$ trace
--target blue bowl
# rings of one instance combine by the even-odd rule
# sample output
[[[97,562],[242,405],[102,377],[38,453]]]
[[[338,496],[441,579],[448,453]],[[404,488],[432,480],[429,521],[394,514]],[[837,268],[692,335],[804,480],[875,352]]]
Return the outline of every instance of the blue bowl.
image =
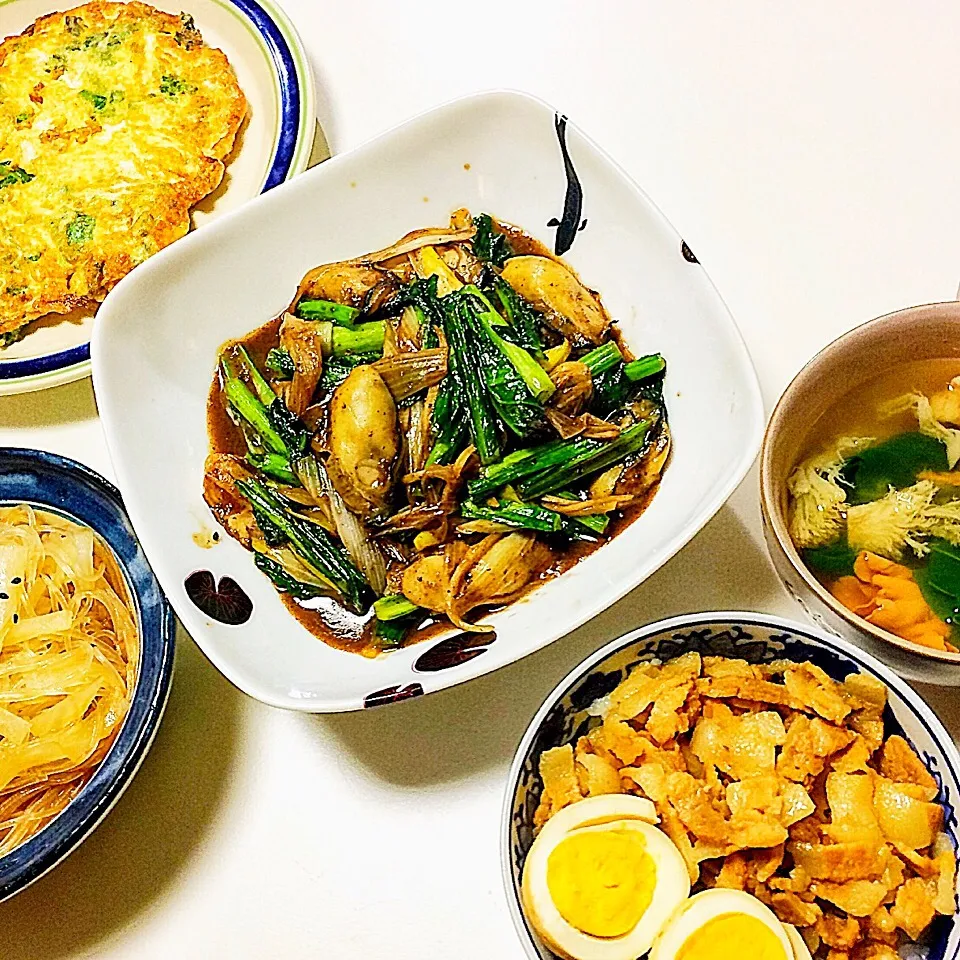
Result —
[[[540,753],[563,743],[573,743],[600,720],[588,713],[592,702],[610,693],[635,665],[648,660],[667,661],[689,651],[743,659],[754,664],[779,660],[812,662],[838,681],[855,671],[881,679],[889,691],[885,719],[886,735],[899,734],[909,741],[927,766],[940,788],[937,799],[945,808],[944,829],[957,851],[958,820],[955,812],[960,792],[960,755],[949,734],[927,705],[909,686],[876,659],[846,641],[818,629],[756,613],[714,612],[677,617],[646,626],[609,643],[572,671],[547,698],[525,732],[512,766],[505,798],[501,834],[501,865],[511,916],[530,960],[557,960],[556,955],[541,942],[526,921],[521,908],[520,887],[522,867],[533,840],[533,819],[543,787],[537,770]],[[919,960],[955,960],[960,954],[960,926],[956,912],[953,917],[937,917],[910,957]]]
[[[121,796],[148,751],[164,709],[170,688],[174,649],[175,618],[143,554],[127,516],[118,490],[98,474],[77,462],[49,453],[28,449],[0,448],[0,504],[25,503],[56,513],[91,527],[112,549],[124,573],[135,604],[141,644],[137,681],[129,712],[114,743],[86,786],[62,813],[36,835],[0,859],[0,902],[14,895],[55,866],[87,837]]]

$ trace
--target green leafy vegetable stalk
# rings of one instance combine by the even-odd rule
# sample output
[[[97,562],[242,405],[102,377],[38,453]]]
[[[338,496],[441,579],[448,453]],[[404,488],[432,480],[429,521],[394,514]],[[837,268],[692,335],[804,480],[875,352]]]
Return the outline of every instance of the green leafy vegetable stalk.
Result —
[[[474,218],[473,222],[476,230],[472,243],[475,256],[482,261],[501,267],[512,254],[506,235],[494,229],[492,218],[484,213]]]

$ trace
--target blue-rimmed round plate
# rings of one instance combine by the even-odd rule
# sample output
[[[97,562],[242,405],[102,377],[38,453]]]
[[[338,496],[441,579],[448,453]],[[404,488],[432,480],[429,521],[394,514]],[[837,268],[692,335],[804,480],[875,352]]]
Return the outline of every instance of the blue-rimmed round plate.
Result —
[[[602,721],[591,705],[612,692],[634,666],[647,662],[665,662],[689,651],[762,663],[777,661],[812,662],[838,681],[855,672],[879,679],[887,687],[887,705],[884,712],[885,736],[900,735],[911,744],[939,787],[937,800],[944,808],[943,829],[956,852],[958,845],[957,803],[960,798],[960,754],[941,722],[913,689],[876,659],[850,643],[817,628],[761,614],[744,612],[713,612],[676,617],[645,626],[607,644],[574,669],[547,698],[531,722],[519,746],[508,778],[501,827],[501,864],[510,913],[529,960],[559,960],[537,936],[524,917],[520,895],[522,867],[534,839],[534,816],[543,789],[538,766],[540,755],[549,748],[572,743]],[[937,916],[922,937],[903,952],[913,960],[956,960],[960,953],[960,925],[955,907],[954,916]]]
[[[197,227],[308,168],[316,128],[314,91],[311,71],[303,44],[286,14],[271,0],[154,0],[153,6],[173,12],[191,14],[207,45],[223,49],[233,66],[248,103],[248,115],[240,131],[221,186],[194,208],[193,221]],[[0,395],[33,391],[81,379],[91,373],[89,344],[93,321],[93,309],[37,320],[20,341],[0,350]],[[55,10],[79,5],[68,0],[0,0],[0,38],[20,33],[38,18]]]
[[[49,453],[28,449],[0,448],[0,505],[24,502],[90,526],[112,550],[125,576],[129,593],[135,603],[141,646],[136,685],[129,712],[109,751],[82,791],[59,816],[36,835],[0,859],[0,901],[14,895],[56,865],[84,840],[114,805],[149,750],[165,706],[170,687],[174,648],[175,618],[140,547],[116,488],[90,469],[74,461]]]

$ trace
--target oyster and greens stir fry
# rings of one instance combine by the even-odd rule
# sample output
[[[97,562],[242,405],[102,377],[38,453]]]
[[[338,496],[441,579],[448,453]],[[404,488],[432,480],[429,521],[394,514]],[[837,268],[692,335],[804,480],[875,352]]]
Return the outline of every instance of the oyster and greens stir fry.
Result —
[[[305,276],[287,313],[223,349],[208,409],[211,449],[204,480],[204,497],[222,526],[248,549],[300,621],[331,644],[371,655],[422,638],[452,625],[471,632],[491,629],[477,622],[484,610],[509,604],[537,583],[562,572],[619,531],[649,503],[669,454],[670,439],[662,393],[665,360],[656,352],[636,358],[623,342],[599,298],[565,264],[520,230],[461,209],[447,227],[413,231],[390,247],[350,261],[320,265]]]

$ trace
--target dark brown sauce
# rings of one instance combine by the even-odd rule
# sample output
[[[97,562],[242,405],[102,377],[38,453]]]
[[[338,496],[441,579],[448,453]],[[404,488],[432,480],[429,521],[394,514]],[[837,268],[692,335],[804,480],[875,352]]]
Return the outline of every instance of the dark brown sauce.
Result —
[[[281,593],[282,602],[299,623],[324,642],[335,648],[372,657],[382,652],[373,634],[373,611],[360,615],[352,613],[330,598],[301,602]],[[644,512],[656,493],[659,484],[655,484],[639,503],[626,509],[613,517],[605,534],[594,541],[585,540],[572,542],[561,552],[554,551],[554,561],[534,579],[520,596],[526,597],[544,583],[566,572],[622,532]],[[222,395],[219,373],[214,375],[207,403],[207,425],[211,452],[244,456],[246,448],[242,433],[229,417],[226,402]],[[267,352],[278,345],[281,316],[266,323],[249,334],[225,345],[239,344],[244,346],[256,364],[262,369]],[[408,631],[404,646],[459,633],[460,629],[450,624],[446,617],[430,614],[419,625]],[[540,241],[526,234],[518,227],[497,221],[497,225],[507,235],[514,254],[548,257],[562,262]],[[611,334],[628,360],[634,358],[615,323],[611,328]],[[504,609],[502,605],[474,609],[470,615],[471,620]]]
[[[281,594],[284,605],[305,628],[325,642],[339,649],[372,657],[382,652],[371,635],[373,619],[372,610],[364,615],[358,615],[346,610],[332,598],[324,598],[302,603],[285,594]],[[568,571],[626,529],[647,509],[657,490],[656,484],[643,498],[640,503],[628,508],[612,519],[606,534],[596,541],[577,541],[572,543],[561,553],[554,553],[554,561],[534,579],[520,596],[525,598],[543,584]],[[404,646],[459,633],[460,629],[452,625],[442,616],[428,615],[421,624],[408,632]],[[478,618],[481,612],[491,614],[506,608],[501,605],[478,608],[471,612],[471,620]]]
[[[322,598],[304,603],[299,602],[286,594],[280,594],[284,604],[301,625],[323,641],[336,648],[370,657],[378,655],[382,650],[371,633],[374,619],[372,608],[367,614],[359,615],[345,609],[332,598]],[[420,625],[409,631],[404,642],[405,646],[459,632],[459,628],[454,627],[443,617],[428,614]]]
[[[330,597],[301,602],[285,594],[280,594],[285,606],[304,627],[328,644],[342,650],[372,656],[380,652],[371,642],[371,633],[374,616],[372,608],[366,615],[358,615],[347,610]]]
[[[510,246],[516,255],[541,256],[556,260],[560,258],[555,257],[551,250],[540,241],[526,233],[519,227],[499,221],[495,221],[500,230],[508,237]]]
[[[211,453],[234,454],[243,457],[247,451],[241,430],[230,418],[227,412],[227,403],[222,395],[219,370],[214,375],[208,396],[206,416]],[[242,344],[255,362],[262,370],[266,355],[270,349],[277,346],[282,316],[269,321],[246,336],[233,341],[229,341],[221,347],[221,351],[233,344]]]

